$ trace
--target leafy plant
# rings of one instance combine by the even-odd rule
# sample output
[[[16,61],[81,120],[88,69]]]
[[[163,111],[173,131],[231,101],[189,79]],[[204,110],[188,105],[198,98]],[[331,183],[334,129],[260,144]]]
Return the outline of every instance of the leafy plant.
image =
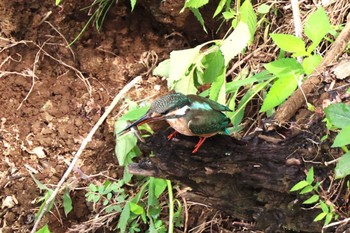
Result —
[[[307,20],[304,27],[304,32],[311,42],[310,46],[307,48],[305,42],[300,38],[293,35],[283,34],[270,34],[272,39],[281,50],[283,56],[284,52],[290,52],[292,58],[286,58],[284,57],[264,65],[264,67],[277,78],[269,90],[264,101],[260,111],[265,112],[270,110],[279,105],[294,92],[297,87],[302,83],[304,75],[309,76],[322,60],[321,55],[317,54],[315,50],[327,33],[331,30],[331,26],[328,17],[323,8],[320,8],[310,15]],[[297,62],[296,57],[302,57],[303,61],[301,64]],[[322,24],[322,28],[318,26]]]
[[[337,131],[338,133],[334,140],[332,147],[341,147],[345,152],[340,159],[339,159],[335,169],[335,178],[342,178],[350,174],[350,153],[346,146],[350,144],[350,106],[344,103],[337,103],[331,105],[324,109],[326,116],[326,120],[328,129],[333,131]]]
[[[336,220],[339,217],[335,210],[334,205],[334,204],[327,200],[321,200],[323,197],[320,195],[319,190],[320,183],[316,181],[315,183],[314,178],[314,171],[313,167],[311,167],[307,174],[306,179],[301,181],[294,185],[290,191],[292,192],[297,191],[299,191],[299,194],[303,195],[311,193],[313,195],[303,202],[303,204],[316,204],[316,202],[321,209],[323,211],[315,217],[313,221],[320,221],[324,219],[324,225],[325,225],[329,224],[332,220],[332,219]]]
[[[101,203],[102,203],[103,207],[105,207],[104,211],[107,213],[114,212],[120,213],[121,212],[125,202],[127,195],[125,194],[125,190],[121,187],[125,184],[123,180],[118,180],[120,181],[116,182],[105,181],[103,185],[95,185],[91,183],[88,188],[90,190],[85,194],[87,202],[93,202],[94,204]]]
[[[45,192],[44,195],[37,201],[42,203],[38,211],[35,216],[36,219],[44,209],[44,205],[45,206],[48,199],[49,199],[53,192],[53,190],[49,188],[38,180],[37,180],[33,174],[29,171],[29,173],[31,177],[39,188],[41,190]],[[69,189],[66,189],[63,195],[63,203],[64,211],[66,215],[67,216],[72,209],[72,201],[69,194]],[[44,233],[49,233],[50,231],[47,225],[46,225],[37,231],[37,232]],[[48,207],[48,211],[50,211],[54,204],[54,202],[52,202]]]

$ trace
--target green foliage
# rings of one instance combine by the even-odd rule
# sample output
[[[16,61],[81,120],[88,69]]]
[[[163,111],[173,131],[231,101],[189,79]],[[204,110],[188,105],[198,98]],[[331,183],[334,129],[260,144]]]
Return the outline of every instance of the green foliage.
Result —
[[[119,213],[121,212],[126,200],[127,196],[124,189],[124,188],[121,187],[125,184],[123,180],[119,180],[118,182],[105,181],[102,185],[95,185],[91,183],[88,187],[88,191],[85,195],[88,202],[92,202],[96,204],[99,203],[104,207],[104,211],[107,213],[115,212]]]
[[[265,68],[278,78],[271,87],[268,93],[260,111],[263,112],[269,111],[282,103],[294,92],[298,85],[298,84],[302,82],[301,78],[305,75],[310,75],[316,68],[323,58],[317,54],[312,54],[325,36],[331,29],[328,17],[323,8],[319,8],[318,10],[310,15],[306,21],[304,30],[305,34],[312,42],[310,46],[306,49],[306,43],[301,39],[295,36],[286,34],[270,34],[272,39],[281,50],[283,52],[289,52],[293,58],[281,58],[265,65]],[[292,59],[298,57],[303,57],[303,62],[301,65],[294,59]],[[319,26],[321,22],[326,26],[322,27]]]
[[[172,187],[170,181],[154,178],[147,177],[139,181],[135,186],[140,187],[138,192],[131,196],[126,196],[123,189],[116,190],[111,189],[109,185],[97,186],[90,184],[89,189],[91,190],[87,194],[88,201],[97,202],[103,201],[103,205],[110,205],[113,199],[114,209],[107,209],[113,207],[107,207],[105,211],[115,211],[121,214],[117,226],[120,232],[140,232],[140,224],[146,224],[149,228],[147,232],[166,232],[166,226],[160,217],[161,212],[165,205],[159,201],[167,186],[169,194],[172,193]],[[115,124],[115,130],[117,143],[115,149],[119,164],[126,167],[131,163],[133,158],[139,155],[140,151],[136,143],[137,139],[132,132],[128,132],[122,135],[117,134],[126,127],[129,120],[133,121],[143,116],[149,108],[149,106],[138,107],[136,103],[129,101],[129,111],[120,118]],[[168,226],[171,230],[174,224],[179,222],[180,215],[178,212],[174,213],[170,210],[174,208],[174,204],[177,203],[181,212],[181,205],[177,202],[169,198],[169,220]],[[125,167],[123,179],[119,181],[119,187],[130,182],[132,177]],[[142,128],[148,132],[153,133],[148,126]],[[117,203],[112,197],[119,198]]]
[[[55,5],[57,6],[61,4],[62,0],[55,0]]]
[[[38,233],[51,233],[51,231],[50,231],[48,226],[46,223],[44,226],[37,231],[35,232]]]
[[[350,154],[346,146],[350,144],[350,106],[344,103],[337,103],[331,105],[324,109],[326,116],[327,126],[330,130],[337,131],[338,133],[334,140],[332,147],[340,147],[346,152],[339,160],[335,169],[335,178],[342,178],[350,174]]]
[[[314,171],[313,167],[311,167],[307,174],[306,179],[299,182],[292,187],[290,191],[292,192],[297,191],[299,191],[299,194],[305,195],[306,194],[313,194],[308,199],[303,202],[303,204],[316,204],[321,208],[322,212],[315,217],[313,221],[320,221],[324,219],[324,225],[325,225],[329,224],[334,218],[335,220],[339,217],[335,210],[334,205],[334,204],[328,201],[322,201],[323,197],[321,195],[320,197],[319,189],[320,183],[314,181]]]
[[[91,5],[82,9],[83,10],[89,9],[89,11],[94,11],[90,18],[85,25],[78,35],[75,38],[68,46],[70,46],[76,42],[81,36],[92,22],[94,22],[94,24],[97,30],[100,31],[102,27],[103,23],[110,8],[113,4],[115,0],[95,0]]]

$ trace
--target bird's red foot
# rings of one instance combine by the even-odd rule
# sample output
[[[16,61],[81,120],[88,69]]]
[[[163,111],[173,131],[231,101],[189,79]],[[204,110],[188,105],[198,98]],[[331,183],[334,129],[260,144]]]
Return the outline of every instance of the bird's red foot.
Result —
[[[201,146],[207,138],[208,137],[200,137],[200,138],[199,142],[195,145],[194,151],[193,149],[192,153],[196,153]]]
[[[170,141],[177,133],[177,131],[174,131],[174,132],[169,135],[168,135],[167,139]]]

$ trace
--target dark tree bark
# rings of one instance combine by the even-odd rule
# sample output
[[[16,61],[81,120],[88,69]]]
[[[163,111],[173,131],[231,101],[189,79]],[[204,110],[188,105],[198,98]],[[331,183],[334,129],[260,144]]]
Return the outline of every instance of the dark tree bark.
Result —
[[[169,130],[157,133],[147,139],[145,143],[140,144],[141,150],[148,155],[152,152],[156,155],[129,166],[129,171],[134,174],[158,177],[178,181],[188,186],[193,190],[186,196],[192,200],[208,204],[242,220],[252,221],[256,222],[255,229],[271,232],[301,231],[306,232],[320,232],[323,224],[313,222],[314,217],[321,212],[320,209],[302,206],[303,199],[298,198],[297,194],[289,192],[290,188],[299,181],[305,178],[305,170],[314,164],[303,163],[303,159],[309,160],[310,156],[315,157],[320,153],[318,142],[321,135],[317,134],[324,129],[320,125],[316,125],[307,132],[302,133],[287,140],[275,144],[263,141],[257,137],[245,142],[240,142],[228,136],[218,135],[208,139],[199,150],[197,154],[191,154],[198,137],[187,137],[179,135],[171,141],[167,141],[167,136],[171,131]]]

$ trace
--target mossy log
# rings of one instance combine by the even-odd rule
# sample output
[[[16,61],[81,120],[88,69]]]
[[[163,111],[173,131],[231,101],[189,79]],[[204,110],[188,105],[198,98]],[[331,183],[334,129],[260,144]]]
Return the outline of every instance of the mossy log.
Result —
[[[289,139],[275,143],[264,141],[256,137],[244,142],[238,141],[229,136],[219,135],[207,139],[196,155],[191,153],[198,139],[197,137],[178,136],[171,141],[167,141],[167,135],[172,132],[170,130],[160,131],[147,139],[145,143],[140,143],[141,150],[147,155],[155,154],[129,166],[129,171],[134,174],[164,178],[179,182],[191,188],[191,192],[187,193],[187,199],[208,204],[214,208],[222,210],[231,215],[240,219],[255,222],[255,229],[267,232],[291,232],[295,231],[310,232],[321,232],[322,223],[312,221],[320,213],[320,209],[302,205],[303,199],[295,193],[289,191],[294,184],[305,178],[305,171],[314,164],[303,162],[321,153],[319,132],[323,131],[323,127],[315,125],[313,128]],[[327,169],[334,169],[319,165],[323,175],[327,176]]]

